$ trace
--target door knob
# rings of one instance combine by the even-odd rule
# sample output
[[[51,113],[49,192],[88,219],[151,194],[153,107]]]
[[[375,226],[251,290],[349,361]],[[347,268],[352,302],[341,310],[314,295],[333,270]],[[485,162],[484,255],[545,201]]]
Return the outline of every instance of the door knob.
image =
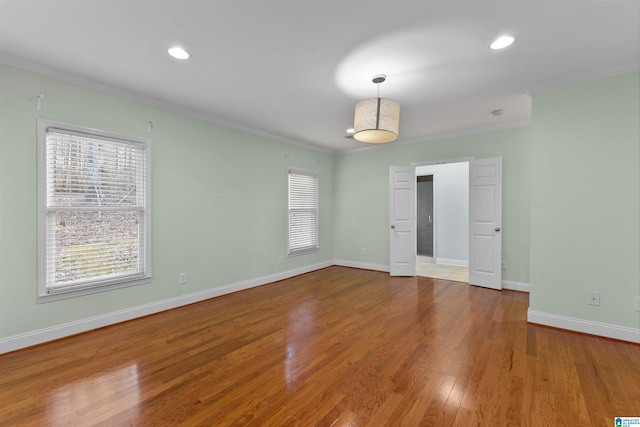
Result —
[[[395,225],[393,225],[389,226],[393,229],[395,228]]]
[[[496,227],[495,230],[497,232],[498,232],[502,229],[500,227]]]

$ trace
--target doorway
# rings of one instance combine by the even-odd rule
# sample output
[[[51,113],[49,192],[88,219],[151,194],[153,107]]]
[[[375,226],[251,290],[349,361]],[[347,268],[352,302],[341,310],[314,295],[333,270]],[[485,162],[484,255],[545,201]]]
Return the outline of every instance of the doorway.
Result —
[[[394,276],[415,276],[417,260],[416,177],[431,173],[417,173],[423,166],[448,165],[462,162],[468,178],[464,187],[467,193],[464,199],[467,204],[465,209],[453,209],[442,201],[438,187],[439,175],[434,174],[434,252],[436,263],[451,264],[455,266],[468,266],[470,284],[501,290],[502,195],[502,157],[477,159],[469,158],[412,164],[408,166],[389,166],[389,275]],[[440,239],[447,234],[438,230],[441,224],[438,218],[454,218],[461,213],[467,214],[467,220],[458,227],[449,228],[450,232],[459,233],[464,237],[464,251],[450,258],[448,253],[440,250],[440,240],[448,243],[450,239]],[[442,215],[438,212],[441,206],[449,207],[448,214]],[[442,191],[443,196],[454,192]]]
[[[468,227],[469,221],[469,161],[453,161],[445,163],[416,166],[416,222],[417,234],[416,275],[457,281],[468,283],[469,241]]]

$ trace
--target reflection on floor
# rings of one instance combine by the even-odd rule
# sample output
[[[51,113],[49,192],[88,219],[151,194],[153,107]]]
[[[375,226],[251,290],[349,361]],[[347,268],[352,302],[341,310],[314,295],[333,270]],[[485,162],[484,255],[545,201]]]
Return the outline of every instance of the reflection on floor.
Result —
[[[418,276],[422,276],[443,279],[468,283],[468,268],[466,267],[453,266],[449,265],[436,264],[434,258],[423,256],[417,256],[417,270],[416,272]]]

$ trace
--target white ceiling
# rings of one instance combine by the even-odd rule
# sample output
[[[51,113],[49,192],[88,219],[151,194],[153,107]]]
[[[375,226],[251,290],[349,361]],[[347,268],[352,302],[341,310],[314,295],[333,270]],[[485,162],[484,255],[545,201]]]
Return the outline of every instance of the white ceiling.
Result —
[[[353,124],[353,110],[357,100],[377,96],[371,76],[382,73],[389,77],[380,87],[381,96],[396,99],[401,105],[400,141],[421,141],[439,136],[519,125],[530,121],[532,103],[527,91],[532,88],[640,69],[640,0],[450,0],[446,1],[290,0],[0,0],[0,60],[107,88],[232,127],[286,141],[305,144],[333,151],[353,150],[366,145],[345,137],[345,130]],[[502,51],[490,51],[487,46],[498,34],[517,34],[517,43]],[[183,63],[166,55],[167,48],[180,44],[193,55]],[[490,114],[495,109],[505,110],[501,117]]]

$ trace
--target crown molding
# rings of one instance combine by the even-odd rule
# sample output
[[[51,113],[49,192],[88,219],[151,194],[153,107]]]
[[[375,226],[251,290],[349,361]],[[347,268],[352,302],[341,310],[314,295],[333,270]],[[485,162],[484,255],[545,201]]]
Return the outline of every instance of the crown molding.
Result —
[[[45,76],[99,91],[154,107],[162,109],[208,122],[220,126],[232,129],[293,146],[326,154],[334,154],[334,151],[311,144],[302,142],[266,132],[259,129],[244,125],[198,110],[158,98],[120,89],[114,86],[98,82],[63,70],[20,58],[0,52],[0,63],[40,74]]]
[[[402,146],[439,140],[448,139],[456,137],[485,133],[509,129],[529,126],[531,123],[531,118],[523,120],[517,120],[494,125],[468,128],[435,134],[403,140],[386,144],[373,144],[369,146],[343,150],[337,152],[336,154],[348,154],[366,151],[383,149],[392,146]]]
[[[571,85],[582,83],[603,78],[612,77],[640,70],[640,63],[636,63],[608,70],[601,72],[582,75],[569,78],[557,79],[535,84],[527,88],[527,92],[531,97],[535,94],[549,90]]]

